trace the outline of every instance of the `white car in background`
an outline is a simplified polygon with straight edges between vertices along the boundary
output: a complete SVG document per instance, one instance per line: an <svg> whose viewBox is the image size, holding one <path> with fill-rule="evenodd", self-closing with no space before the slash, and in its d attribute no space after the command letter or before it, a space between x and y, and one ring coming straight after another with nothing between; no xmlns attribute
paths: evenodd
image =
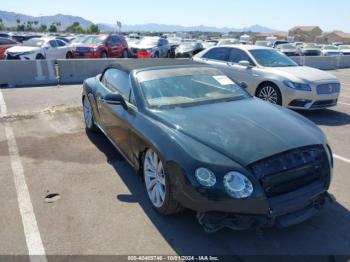
<svg viewBox="0 0 350 262"><path fill-rule="evenodd" d="M342 53L337 46L333 45L324 45L323 47L322 45L321 51L323 56L337 56L342 55Z"/></svg>
<svg viewBox="0 0 350 262"><path fill-rule="evenodd" d="M213 47L203 51L193 57L193 60L213 65L219 69L238 83L245 87L250 94L268 102L295 109L315 109L332 107L337 104L338 99L341 87L338 79L333 75L327 72L317 69L305 66L300 66L287 56L276 49L249 45L230 45L226 46Z"/></svg>
<svg viewBox="0 0 350 262"><path fill-rule="evenodd" d="M7 49L5 53L5 59L10 60L36 60L45 59L50 60L63 59L68 58L66 59L72 58L72 47L61 40L52 38L32 38L31 40L25 41L20 45Z"/></svg>
<svg viewBox="0 0 350 262"><path fill-rule="evenodd" d="M338 46L338 48L343 55L350 55L350 45L342 45Z"/></svg>

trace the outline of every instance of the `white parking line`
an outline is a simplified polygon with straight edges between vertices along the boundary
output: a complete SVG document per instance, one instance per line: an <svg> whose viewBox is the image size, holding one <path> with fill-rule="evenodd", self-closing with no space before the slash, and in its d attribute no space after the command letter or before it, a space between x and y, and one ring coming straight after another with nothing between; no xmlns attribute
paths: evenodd
<svg viewBox="0 0 350 262"><path fill-rule="evenodd" d="M25 179L23 166L19 155L16 141L13 130L10 123L5 123L5 132L7 140L9 153L14 181L15 186L16 190L19 209L21 215L25 238L28 250L29 257L31 262L47 262L45 251L42 241L36 218L34 213L33 206L31 200L29 191ZM0 88L0 104L1 114L3 115L7 114L7 109L5 101L2 93Z"/></svg>
<svg viewBox="0 0 350 262"><path fill-rule="evenodd" d="M349 164L350 164L350 159L349 159L339 156L335 154L333 154L333 157L340 160L345 162Z"/></svg>

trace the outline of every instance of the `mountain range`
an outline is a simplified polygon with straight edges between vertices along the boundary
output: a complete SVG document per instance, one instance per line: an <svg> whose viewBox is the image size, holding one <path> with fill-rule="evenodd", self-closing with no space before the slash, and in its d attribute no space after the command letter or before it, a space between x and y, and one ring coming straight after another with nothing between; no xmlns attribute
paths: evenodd
<svg viewBox="0 0 350 262"><path fill-rule="evenodd" d="M248 27L240 28L217 27L200 25L196 26L191 26L171 25L152 23L147 24L123 25L122 30L125 31L144 31L175 32L179 31L184 32L192 31L215 32L225 33L230 32L249 32L247 31L256 32L267 33L277 31L276 30L259 25L255 25ZM51 16L40 16L36 17L18 13L3 11L0 10L0 18L5 25L13 27L17 25L17 19L22 23L29 21L37 21L38 25L43 24L50 25L50 24L59 22L61 24L60 29L63 29L69 26L75 22L79 22L81 26L85 29L90 26L93 22L78 16L59 14ZM116 25L101 23L97 25L99 25L101 31L106 32L116 31Z"/></svg>

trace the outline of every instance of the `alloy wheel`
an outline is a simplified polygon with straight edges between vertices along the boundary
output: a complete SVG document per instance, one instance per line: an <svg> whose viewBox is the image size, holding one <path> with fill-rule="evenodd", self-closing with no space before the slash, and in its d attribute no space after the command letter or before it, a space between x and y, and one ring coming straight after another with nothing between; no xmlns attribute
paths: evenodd
<svg viewBox="0 0 350 262"><path fill-rule="evenodd" d="M259 92L258 97L259 98L263 100L274 104L278 104L278 96L277 92L274 87L267 85L268 86L264 86Z"/></svg>
<svg viewBox="0 0 350 262"><path fill-rule="evenodd" d="M83 108L85 123L87 128L90 129L93 127L93 117L91 107L88 98L85 98L83 104Z"/></svg>
<svg viewBox="0 0 350 262"><path fill-rule="evenodd" d="M151 202L154 206L158 208L162 207L165 201L166 193L166 189L165 174L162 162L158 156L153 150L149 149L146 153L144 161L144 168L143 168L145 184L148 196Z"/></svg>

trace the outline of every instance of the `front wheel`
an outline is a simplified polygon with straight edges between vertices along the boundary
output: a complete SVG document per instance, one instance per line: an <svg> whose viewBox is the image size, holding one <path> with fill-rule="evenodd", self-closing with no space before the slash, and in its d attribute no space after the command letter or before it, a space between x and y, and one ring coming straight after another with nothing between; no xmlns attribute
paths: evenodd
<svg viewBox="0 0 350 262"><path fill-rule="evenodd" d="M89 99L86 97L84 97L83 102L83 108L84 118L85 122L86 130L93 132L96 132L97 130L94 119L91 105L90 104Z"/></svg>
<svg viewBox="0 0 350 262"><path fill-rule="evenodd" d="M273 104L282 105L282 97L279 89L275 84L269 83L265 83L267 84L263 84L258 90L256 94L257 97L265 101L269 102Z"/></svg>
<svg viewBox="0 0 350 262"><path fill-rule="evenodd" d="M128 55L128 50L124 50L123 53L123 58L128 58L129 54Z"/></svg>
<svg viewBox="0 0 350 262"><path fill-rule="evenodd" d="M143 167L143 173L145 185L148 197L153 207L160 213L164 215L168 215L178 213L183 209L181 205L174 199L171 186L168 175L165 172L164 167L162 161L156 152L152 149L148 149L144 156Z"/></svg>

